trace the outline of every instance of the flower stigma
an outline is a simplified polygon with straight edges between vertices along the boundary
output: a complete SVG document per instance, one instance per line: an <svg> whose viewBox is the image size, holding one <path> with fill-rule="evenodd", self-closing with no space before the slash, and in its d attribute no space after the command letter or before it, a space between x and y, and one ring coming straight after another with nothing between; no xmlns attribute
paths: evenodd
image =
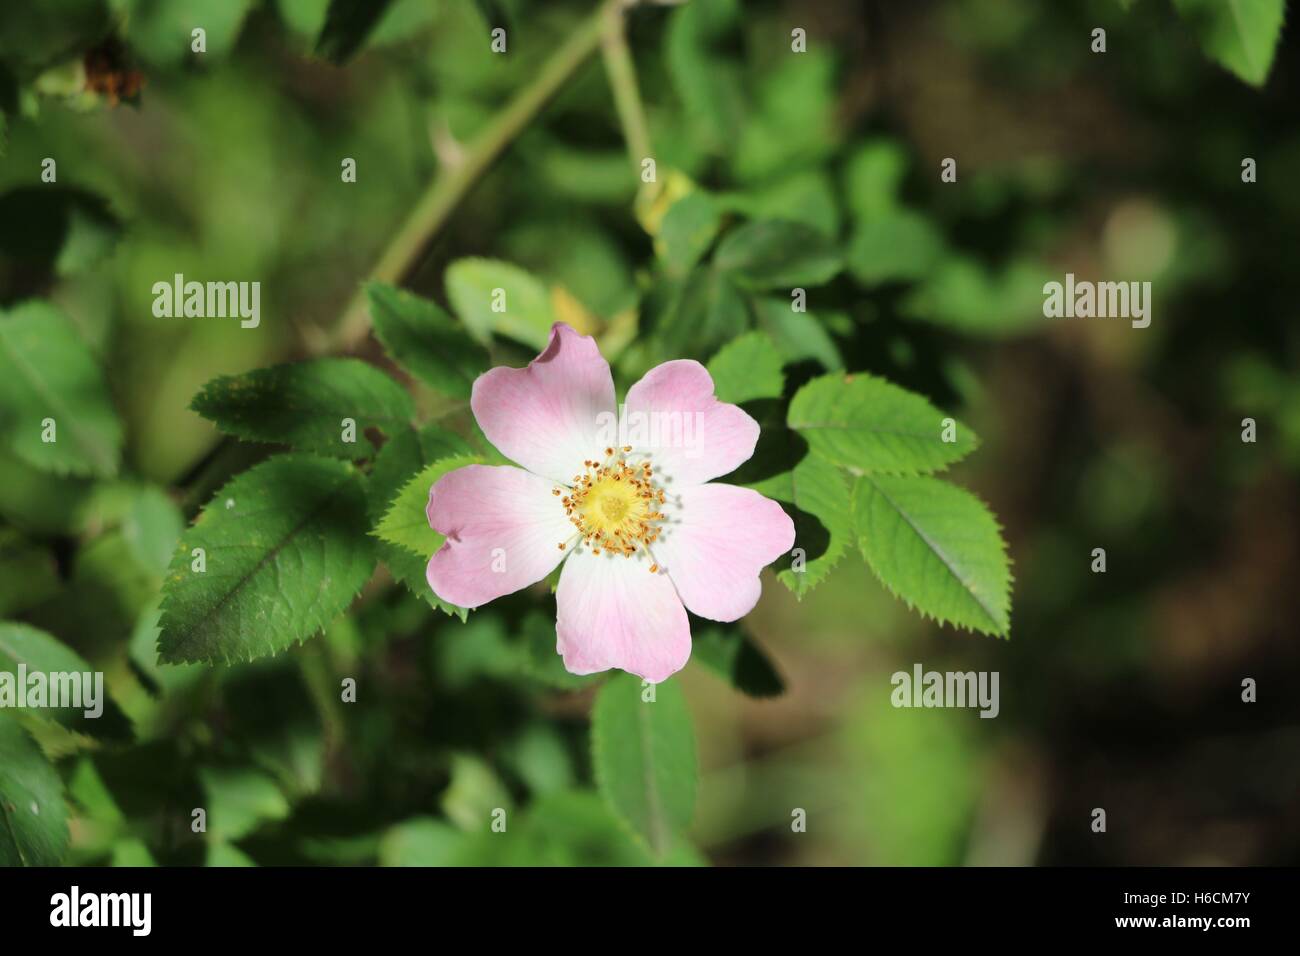
<svg viewBox="0 0 1300 956"><path fill-rule="evenodd" d="M632 462L627 456L632 446L624 446L620 449L606 448L604 460L588 460L583 462L584 471L574 476L572 487L554 489L552 493L560 497L565 513L577 530L575 535L591 548L593 554L607 553L631 557L641 549L649 553L649 547L659 536L658 522L665 518L658 508L665 503L665 493L656 483L653 469L647 460ZM574 539L559 544L560 550L565 550ZM652 574L658 571L658 565L651 563Z"/></svg>

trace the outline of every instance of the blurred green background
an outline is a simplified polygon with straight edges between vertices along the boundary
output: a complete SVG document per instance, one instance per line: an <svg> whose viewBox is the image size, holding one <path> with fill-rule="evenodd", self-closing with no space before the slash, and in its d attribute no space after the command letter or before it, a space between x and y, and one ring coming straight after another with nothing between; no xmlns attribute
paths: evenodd
<svg viewBox="0 0 1300 956"><path fill-rule="evenodd" d="M600 56L583 66L470 192L402 284L444 304L446 264L469 255L509 260L542 279L563 316L601 335L622 388L663 357L707 357L749 324L777 337L794 383L835 367L875 372L921 393L975 427L984 445L955 471L1000 516L1016 573L1010 641L936 627L888 596L859 559L846 559L802 601L771 577L745 626L785 679L780 697L749 699L693 662L681 677L696 726L702 774L690 848L671 861L731 864L1294 864L1300 861L1300 601L1300 331L1296 264L1300 255L1300 56L1286 34L1265 83L1252 86L1207 55L1201 33L1165 1L693 2L632 10L627 30L659 178L667 190L707 195L718 215L804 222L843 250L845 272L810 295L810 322L789 324L785 302L708 285L687 308L673 284L715 281L657 249ZM231 447L187 406L207 380L316 352L422 192L594 10L591 2L393 0L343 66L316 54L328 0L21 0L0 14L0 305L39 295L60 305L101 360L126 433L125 465L114 480L56 478L0 454L0 616L46 628L102 669L135 734L93 742L61 728L40 735L67 786L74 863L639 863L647 859L593 796L586 740L591 691L519 656L517 636L551 629L551 601L521 594L458 622L400 589L373 589L323 636L269 662L228 668L158 667L154 652L159 584L180 529L225 477L265 452ZM1042 283L1063 274L1154 283L1152 324L1042 318ZM1000 671L1001 716L890 707L890 674L918 662L928 669ZM190 279L260 280L262 324L153 317L151 285L180 272ZM484 807L517 808L523 837L505 849L476 832ZM143 87L125 103L87 89L88 62ZM356 676L363 693L348 710L336 705L338 674ZM422 407L466 427L465 412L417 391ZM508 27L508 54L492 54L486 32L499 17ZM189 832L192 806L210 808L206 839ZM498 344L496 361L522 365L530 349ZM57 158L57 187L39 183L42 158ZM207 53L190 52L190 29L206 27ZM944 158L957 158L958 182L940 182ZM791 832L792 808L808 811L807 833ZM1107 809L1107 833L1091 832L1093 807ZM791 29L807 31L807 53L791 53ZM1259 681L1258 703L1240 701L1246 677ZM340 181L342 158L356 159L357 183ZM1242 158L1257 160L1258 182L1242 183ZM1107 573L1089 571L1096 547L1107 550ZM1240 440L1246 416L1258 421L1258 442ZM1089 50L1095 27L1107 30L1107 52ZM358 354L386 364L370 340Z"/></svg>

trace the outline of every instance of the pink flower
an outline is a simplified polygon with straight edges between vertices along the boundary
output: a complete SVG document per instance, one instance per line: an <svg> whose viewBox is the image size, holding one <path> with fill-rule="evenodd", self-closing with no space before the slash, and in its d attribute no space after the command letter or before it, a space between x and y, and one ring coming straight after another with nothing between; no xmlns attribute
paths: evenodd
<svg viewBox="0 0 1300 956"><path fill-rule="evenodd" d="M760 595L759 571L793 546L794 524L779 505L752 490L712 482L752 457L760 426L740 408L717 401L711 376L697 361L669 361L651 370L629 390L623 408L617 408L612 373L593 340L558 322L544 351L524 369L496 367L475 380L470 407L490 443L522 467L471 465L446 474L431 488L427 514L430 525L447 539L428 564L427 581L440 599L473 608L542 580L564 559L557 591L557 650L570 672L583 675L617 667L655 683L684 667L692 646L686 609L713 621L734 621L752 610Z"/></svg>

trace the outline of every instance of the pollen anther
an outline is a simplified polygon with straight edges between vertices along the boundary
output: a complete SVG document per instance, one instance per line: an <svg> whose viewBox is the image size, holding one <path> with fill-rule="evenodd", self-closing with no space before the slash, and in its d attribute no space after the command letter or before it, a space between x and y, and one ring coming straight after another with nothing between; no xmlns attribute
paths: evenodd
<svg viewBox="0 0 1300 956"><path fill-rule="evenodd" d="M665 519L660 507L665 501L665 494L653 481L649 462L629 463L622 456L631 450L631 446L623 446L617 455L614 447L606 448L606 462L584 460L585 473L574 476L572 492L560 499L566 516L575 527L581 540L597 556L602 550L628 558L655 541L660 533L656 523ZM659 570L656 563L651 571Z"/></svg>

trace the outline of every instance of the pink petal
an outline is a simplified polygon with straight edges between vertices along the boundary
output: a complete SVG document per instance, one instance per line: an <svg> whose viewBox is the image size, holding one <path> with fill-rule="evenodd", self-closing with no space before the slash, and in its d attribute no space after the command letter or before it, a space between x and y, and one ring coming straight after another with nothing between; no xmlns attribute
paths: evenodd
<svg viewBox="0 0 1300 956"><path fill-rule="evenodd" d="M524 369L496 367L481 375L472 386L471 408L487 439L504 455L532 472L559 481L570 481L582 468L582 461L602 456L604 448L616 437L615 392L609 365L601 355L593 338L580 335L564 323L555 323L546 349Z"/></svg>
<svg viewBox="0 0 1300 956"><path fill-rule="evenodd" d="M671 508L663 509L668 517L658 541L652 547L655 557L671 578L687 609L699 616L718 621L733 621L747 614L757 603L761 590L759 575L761 569L792 549L795 537L793 522L779 504L750 489L722 484L708 484L681 490Z"/></svg>
<svg viewBox="0 0 1300 956"><path fill-rule="evenodd" d="M647 453L654 469L671 480L669 490L678 491L684 487L698 485L732 471L751 457L759 436L759 424L737 406L717 401L711 376L703 366L693 360L675 360L654 367L627 392L621 436L639 452Z"/></svg>
<svg viewBox="0 0 1300 956"><path fill-rule="evenodd" d="M553 482L511 466L470 465L445 474L431 489L426 513L431 527L446 536L446 541L429 562L426 576L431 589L442 599L461 607L473 608L537 582L549 574L566 554L557 546L574 534L558 498L552 494Z"/></svg>
<svg viewBox="0 0 1300 956"><path fill-rule="evenodd" d="M570 672L583 675L616 667L658 684L683 667L690 655L691 641L687 614L669 578L663 573L652 574L643 555L630 558L603 553L597 556L585 547L571 555L562 572L557 592L557 648Z"/></svg>

